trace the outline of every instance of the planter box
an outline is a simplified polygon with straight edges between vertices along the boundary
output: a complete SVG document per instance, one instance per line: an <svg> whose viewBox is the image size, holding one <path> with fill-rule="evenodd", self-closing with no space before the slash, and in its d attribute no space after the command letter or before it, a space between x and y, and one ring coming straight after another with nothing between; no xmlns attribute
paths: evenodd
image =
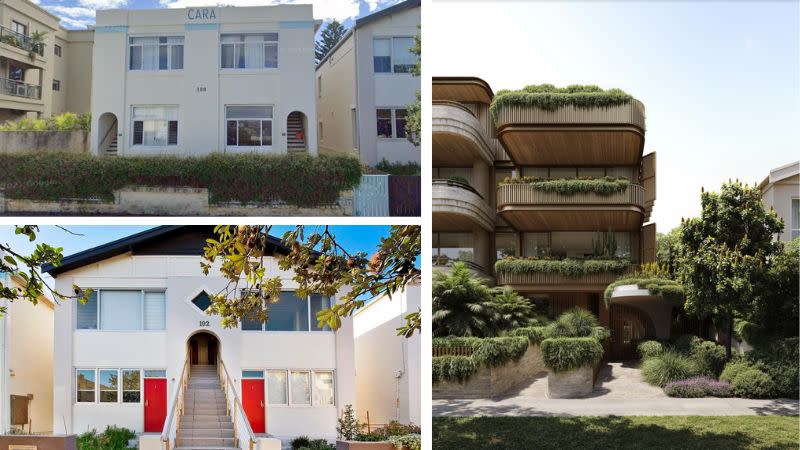
<svg viewBox="0 0 800 450"><path fill-rule="evenodd" d="M7 449L11 446L32 446L38 450L76 450L76 435L0 435L0 449Z"/></svg>
<svg viewBox="0 0 800 450"><path fill-rule="evenodd" d="M391 443L387 441L373 442L347 441L336 440L336 450L396 450L395 446Z"/></svg>
<svg viewBox="0 0 800 450"><path fill-rule="evenodd" d="M550 371L548 374L548 398L579 398L584 397L592 393L594 382L594 368L590 365L579 368L563 372L556 372Z"/></svg>

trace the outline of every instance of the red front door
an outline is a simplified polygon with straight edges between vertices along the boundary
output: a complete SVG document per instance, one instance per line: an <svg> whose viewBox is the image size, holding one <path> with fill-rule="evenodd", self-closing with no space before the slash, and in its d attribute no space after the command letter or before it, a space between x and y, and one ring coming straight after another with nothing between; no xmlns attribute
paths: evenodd
<svg viewBox="0 0 800 450"><path fill-rule="evenodd" d="M264 379L242 379L242 400L244 411L248 418L252 429L254 433L265 433L265 428L264 383Z"/></svg>
<svg viewBox="0 0 800 450"><path fill-rule="evenodd" d="M162 432L167 413L167 383L166 379L160 378L144 378L144 398L145 402L144 413L144 432Z"/></svg>

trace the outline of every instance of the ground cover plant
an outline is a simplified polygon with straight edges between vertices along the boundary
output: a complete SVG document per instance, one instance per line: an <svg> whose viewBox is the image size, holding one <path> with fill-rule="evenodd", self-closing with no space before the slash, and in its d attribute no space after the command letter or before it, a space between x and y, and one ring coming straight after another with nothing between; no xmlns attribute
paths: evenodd
<svg viewBox="0 0 800 450"><path fill-rule="evenodd" d="M653 385L663 387L669 383L690 378L699 374L696 363L689 357L671 349L665 351L660 354L645 359L641 364L641 373L644 380Z"/></svg>
<svg viewBox="0 0 800 450"><path fill-rule="evenodd" d="M508 90L499 90L493 99L490 109L492 116L495 121L503 107L518 106L539 108L548 111L553 111L559 108L569 105L585 109L611 107L630 103L634 99L631 95L617 88L605 90L595 85L571 85L560 88L550 84L541 84L539 85L530 85L516 91Z"/></svg>
<svg viewBox="0 0 800 450"><path fill-rule="evenodd" d="M200 157L157 156L143 157L103 157L84 154L48 153L0 154L0 165L6 169L0 172L0 185L8 198L51 201L66 199L99 199L112 202L115 190L128 186L151 186L208 188L211 203L234 202L265 204L282 203L299 206L318 206L336 202L341 191L356 187L360 182L361 168L357 158L322 155L315 157L304 155L216 154Z"/></svg>
<svg viewBox="0 0 800 450"><path fill-rule="evenodd" d="M733 388L731 384L725 381L721 381L706 377L694 377L688 379L667 383L664 389L665 393L671 397L696 398L708 396L717 397L733 397Z"/></svg>
<svg viewBox="0 0 800 450"><path fill-rule="evenodd" d="M551 192L566 195L572 195L580 193L594 193L603 196L607 196L623 192L629 187L630 181L626 178L605 177L603 178L577 178L555 179L548 179L533 177L506 177L502 184L523 184L531 186L535 190L546 192Z"/></svg>
<svg viewBox="0 0 800 450"><path fill-rule="evenodd" d="M95 429L79 435L76 440L78 450L123 450L128 448L128 441L135 438L136 434L131 430L113 426L108 426L103 433L97 433Z"/></svg>

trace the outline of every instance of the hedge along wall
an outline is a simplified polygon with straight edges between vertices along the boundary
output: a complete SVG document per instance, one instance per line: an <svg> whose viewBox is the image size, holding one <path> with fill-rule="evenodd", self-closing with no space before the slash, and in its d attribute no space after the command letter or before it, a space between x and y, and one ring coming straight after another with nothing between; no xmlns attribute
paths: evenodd
<svg viewBox="0 0 800 450"><path fill-rule="evenodd" d="M309 155L213 154L202 157L154 156L142 157L109 157L84 154L54 153L23 153L19 154L0 154L0 185L7 198L51 201L94 198L113 201L114 191L127 186L151 186L208 188L211 203L236 201L244 203L271 203L278 202L299 206L318 206L336 202L341 192L355 187L360 183L361 169L359 161L353 157L324 155L313 157Z"/></svg>
<svg viewBox="0 0 800 450"><path fill-rule="evenodd" d="M497 273L528 273L532 272L555 273L570 277L579 277L583 275L603 272L622 273L631 266L631 260L624 258L609 258L575 259L571 258L559 259L554 259L506 257L495 262L495 269Z"/></svg>

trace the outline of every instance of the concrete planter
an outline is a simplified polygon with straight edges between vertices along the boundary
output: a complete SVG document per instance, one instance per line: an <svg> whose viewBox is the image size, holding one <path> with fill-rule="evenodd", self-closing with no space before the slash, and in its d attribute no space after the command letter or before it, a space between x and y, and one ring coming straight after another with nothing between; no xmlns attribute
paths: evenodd
<svg viewBox="0 0 800 450"><path fill-rule="evenodd" d="M77 450L76 435L0 435L0 449L7 449L11 446L31 447L38 450Z"/></svg>
<svg viewBox="0 0 800 450"><path fill-rule="evenodd" d="M336 450L396 450L395 446L391 443L387 441L373 442L346 441L336 440Z"/></svg>
<svg viewBox="0 0 800 450"><path fill-rule="evenodd" d="M594 368L590 364L576 369L562 372L556 372L550 371L548 374L548 392L547 394L549 398L579 398L587 396L593 392Z"/></svg>
<svg viewBox="0 0 800 450"><path fill-rule="evenodd" d="M17 153L31 151L44 153L49 152L89 153L89 137L87 132L79 130L77 131L0 131L0 153Z"/></svg>

